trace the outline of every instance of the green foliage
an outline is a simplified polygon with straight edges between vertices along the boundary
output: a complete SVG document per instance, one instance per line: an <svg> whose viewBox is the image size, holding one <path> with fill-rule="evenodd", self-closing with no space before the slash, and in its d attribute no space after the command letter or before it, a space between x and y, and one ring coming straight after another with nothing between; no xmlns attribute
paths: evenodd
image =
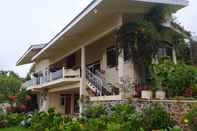
<svg viewBox="0 0 197 131"><path fill-rule="evenodd" d="M153 65L152 66L152 76L153 82L155 87L165 87L168 92L168 95L171 96L182 96L187 88L192 88L192 86L194 91L195 89L195 85L197 82L197 68L189 65L181 64L174 64L168 60L164 59L164 60L159 63L161 64Z"/></svg>
<svg viewBox="0 0 197 131"><path fill-rule="evenodd" d="M57 113L56 113L54 109L49 109L48 112L44 112L34 113L31 121L30 128L31 129L34 131L62 131L64 128L64 123L70 121L70 119L66 119L61 116L61 114Z"/></svg>
<svg viewBox="0 0 197 131"><path fill-rule="evenodd" d="M30 130L25 128L19 127L9 127L11 128L6 128L0 129L0 131L32 131Z"/></svg>
<svg viewBox="0 0 197 131"><path fill-rule="evenodd" d="M192 131L197 131L197 107L195 107L191 110L193 111L190 111L187 115L187 117L189 121L189 127L190 127Z"/></svg>
<svg viewBox="0 0 197 131"><path fill-rule="evenodd" d="M10 127L14 126L18 126L19 125L21 121L25 119L25 114L21 113L8 113L7 116L8 126Z"/></svg>
<svg viewBox="0 0 197 131"><path fill-rule="evenodd" d="M87 117L88 118L96 118L102 115L107 115L107 113L104 106L100 105L97 105L93 106L89 108L88 108L83 112L83 116Z"/></svg>
<svg viewBox="0 0 197 131"><path fill-rule="evenodd" d="M22 86L22 82L21 80L15 73L11 72L1 72L0 75L0 94L1 94L0 96L6 97L17 94Z"/></svg>
<svg viewBox="0 0 197 131"><path fill-rule="evenodd" d="M64 129L66 131L81 131L80 122L78 121L70 121L66 123L65 122ZM83 127L82 126L82 128L83 128Z"/></svg>
<svg viewBox="0 0 197 131"><path fill-rule="evenodd" d="M143 121L143 126L146 131L150 131L154 130L165 129L168 127L173 127L173 123L174 123L171 119L169 114L167 112L165 108L159 104L152 104L148 106L144 109L142 117Z"/></svg>
<svg viewBox="0 0 197 131"><path fill-rule="evenodd" d="M10 127L17 126L19 125L21 121L25 118L25 115L22 113L10 113L0 112L0 128Z"/></svg>
<svg viewBox="0 0 197 131"><path fill-rule="evenodd" d="M172 9L167 6L160 5L152 8L144 17L128 23L124 24L120 29L117 34L117 46L119 50L126 49L127 49L128 57L138 64L146 64L144 65L150 64L152 59L156 54L157 53L159 48L162 48L166 46L170 46L170 48L175 47L179 53L177 54L180 54L184 52L183 48L181 47L186 47L184 48L185 50L188 46L184 40L185 38L184 33L179 33L170 28L163 26L162 24L166 22L170 19L172 20ZM183 32L185 32L177 23L171 22L172 25L177 25L175 26Z"/></svg>
<svg viewBox="0 0 197 131"><path fill-rule="evenodd" d="M0 111L0 128L4 128L8 126L8 123L6 113L2 111Z"/></svg>
<svg viewBox="0 0 197 131"><path fill-rule="evenodd" d="M96 118L94 114L91 118L90 115L87 119L83 120L84 128L85 131L89 131L91 128L91 131L101 131L99 130L108 131L116 131L120 130L129 131L137 131L141 130L141 117L140 113L136 112L134 108L128 104L120 104L113 106L111 111L107 114L102 111L100 115L97 111L105 108L103 107L98 106L94 107L90 107L89 110L93 111L91 113L95 111L97 115L96 115L97 117ZM95 108L99 107L98 108L98 109ZM87 114L86 112L85 114ZM90 109L91 108L93 109Z"/></svg>
<svg viewBox="0 0 197 131"><path fill-rule="evenodd" d="M183 131L180 127L176 126L172 127L167 128L169 129L162 129L159 131Z"/></svg>

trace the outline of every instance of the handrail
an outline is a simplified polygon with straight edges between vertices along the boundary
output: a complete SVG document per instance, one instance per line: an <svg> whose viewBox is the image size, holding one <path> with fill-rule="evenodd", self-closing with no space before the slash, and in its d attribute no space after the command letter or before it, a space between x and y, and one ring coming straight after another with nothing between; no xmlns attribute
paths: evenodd
<svg viewBox="0 0 197 131"><path fill-rule="evenodd" d="M96 95L98 95L102 96L102 95L103 91L102 93L103 87L103 80L99 77L93 73L88 69L86 67L86 77L89 82L96 87Z"/></svg>

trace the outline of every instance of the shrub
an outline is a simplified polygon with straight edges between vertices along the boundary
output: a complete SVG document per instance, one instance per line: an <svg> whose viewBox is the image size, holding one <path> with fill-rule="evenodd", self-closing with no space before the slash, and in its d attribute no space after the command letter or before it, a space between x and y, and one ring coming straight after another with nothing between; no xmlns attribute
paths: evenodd
<svg viewBox="0 0 197 131"><path fill-rule="evenodd" d="M181 64L174 64L168 60L164 59L164 60L160 62L160 64L152 66L152 74L153 84L156 86L162 86L167 88L168 94L170 97L177 96L183 96L183 95L191 97L192 95L192 87L194 87L197 82L197 68L189 65Z"/></svg>
<svg viewBox="0 0 197 131"><path fill-rule="evenodd" d="M164 107L159 104L152 104L148 106L144 109L142 117L143 119L143 126L146 131L157 130L162 129L166 129L167 127L171 127L175 126L173 124L174 122L170 119L170 115L167 112Z"/></svg>
<svg viewBox="0 0 197 131"><path fill-rule="evenodd" d="M55 131L59 131L63 130L65 121L67 119L64 119L61 115L61 114L55 112L54 109L49 109L48 112L44 112L34 113L31 121L30 128L31 129L35 131L42 131L46 130Z"/></svg>
<svg viewBox="0 0 197 131"><path fill-rule="evenodd" d="M180 127L176 126L172 127L167 128L169 129L162 129L159 131L183 131Z"/></svg>
<svg viewBox="0 0 197 131"><path fill-rule="evenodd" d="M96 118L101 116L102 115L107 115L107 112L104 106L100 105L94 105L96 106L92 106L88 108L84 111L82 115L85 117L90 118Z"/></svg>
<svg viewBox="0 0 197 131"><path fill-rule="evenodd" d="M1 111L0 112L0 128L4 128L7 127L8 123L6 115L7 114Z"/></svg>
<svg viewBox="0 0 197 131"><path fill-rule="evenodd" d="M120 129L126 131L131 131L129 130L135 131L139 131L141 127L141 121L142 123L141 114L135 111L134 107L128 104L119 104L112 107L112 113L111 118L112 116L112 121L118 123L116 124L120 124Z"/></svg>
<svg viewBox="0 0 197 131"><path fill-rule="evenodd" d="M188 122L190 128L191 128L192 131L197 131L197 107L195 107L187 114L186 118L187 116L188 120L189 124Z"/></svg>
<svg viewBox="0 0 197 131"><path fill-rule="evenodd" d="M25 114L21 113L8 113L7 116L8 125L9 127L14 126L18 126L22 120L23 121L25 118Z"/></svg>

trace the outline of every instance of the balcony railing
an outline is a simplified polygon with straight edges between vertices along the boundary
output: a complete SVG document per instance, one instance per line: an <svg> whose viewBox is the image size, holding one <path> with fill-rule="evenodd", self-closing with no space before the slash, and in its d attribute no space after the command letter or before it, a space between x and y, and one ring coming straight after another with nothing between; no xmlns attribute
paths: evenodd
<svg viewBox="0 0 197 131"><path fill-rule="evenodd" d="M50 73L51 77L51 80L55 80L63 78L63 69L53 72Z"/></svg>
<svg viewBox="0 0 197 131"><path fill-rule="evenodd" d="M59 79L66 78L80 78L80 69L75 70L71 69L65 69L63 66L63 68L54 72L51 72L47 73L48 75L38 77L34 77L34 78L30 80L25 82L23 85L28 88L31 89L30 87L34 87L33 86L45 84Z"/></svg>

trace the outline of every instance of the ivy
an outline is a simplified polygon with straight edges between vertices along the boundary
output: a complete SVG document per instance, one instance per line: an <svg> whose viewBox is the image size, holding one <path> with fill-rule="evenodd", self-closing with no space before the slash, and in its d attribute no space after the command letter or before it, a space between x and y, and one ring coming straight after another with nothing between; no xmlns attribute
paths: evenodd
<svg viewBox="0 0 197 131"><path fill-rule="evenodd" d="M185 32L183 33L169 27L166 27L162 24L169 21L169 19L172 19L172 10L168 7L161 5L159 6L153 7L144 17L135 21L124 24L119 30L117 34L117 46L119 50L120 51L124 49L128 49L128 57L132 60L137 64L142 64L146 65L150 64L152 59L156 54L157 53L159 48L169 46L172 48L180 49L179 45L183 44L184 46L185 42L184 40L185 38ZM171 21L171 25L175 25L180 28L181 27ZM180 54L184 51L178 51Z"/></svg>

